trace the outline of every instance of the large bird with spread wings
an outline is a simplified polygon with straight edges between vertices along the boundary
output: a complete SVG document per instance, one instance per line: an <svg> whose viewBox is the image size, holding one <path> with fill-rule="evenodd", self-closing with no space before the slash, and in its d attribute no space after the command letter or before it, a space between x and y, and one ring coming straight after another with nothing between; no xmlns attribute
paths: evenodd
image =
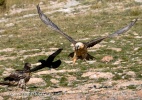
<svg viewBox="0 0 142 100"><path fill-rule="evenodd" d="M76 60L79 59L85 59L87 60L95 58L89 54L88 55L87 48L88 48L92 47L97 44L101 42L103 40L107 38L109 38L117 36L127 31L136 23L137 19L136 19L130 23L126 26L122 28L111 34L110 35L95 39L85 43L84 42L76 41L71 37L69 36L65 33L55 24L44 14L43 13L40 9L39 5L37 5L37 10L40 18L46 25L50 27L54 30L59 33L72 43L74 46L74 52L70 53L69 56L73 58L73 64L75 64Z"/></svg>

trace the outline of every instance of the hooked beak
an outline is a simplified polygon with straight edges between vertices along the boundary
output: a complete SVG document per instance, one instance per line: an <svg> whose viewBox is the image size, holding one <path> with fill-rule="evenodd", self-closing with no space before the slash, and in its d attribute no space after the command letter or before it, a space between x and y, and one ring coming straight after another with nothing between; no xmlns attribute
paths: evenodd
<svg viewBox="0 0 142 100"><path fill-rule="evenodd" d="M75 46L75 50L78 50L79 49L79 45L77 46Z"/></svg>

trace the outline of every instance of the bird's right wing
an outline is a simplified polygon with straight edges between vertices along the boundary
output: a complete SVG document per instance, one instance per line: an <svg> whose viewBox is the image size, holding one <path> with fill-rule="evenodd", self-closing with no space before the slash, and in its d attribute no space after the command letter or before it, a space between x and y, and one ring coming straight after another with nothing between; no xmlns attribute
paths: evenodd
<svg viewBox="0 0 142 100"><path fill-rule="evenodd" d="M108 36L109 37L114 37L126 32L127 31L136 23L138 19L136 19L138 18L134 19L134 21L132 21L126 26L121 29L120 29L113 33Z"/></svg>
<svg viewBox="0 0 142 100"><path fill-rule="evenodd" d="M54 30L61 34L72 43L75 44L76 42L73 38L69 36L62 31L61 30L56 24L55 24L44 14L43 13L40 9L39 5L37 5L37 9L39 16L42 21L43 22L48 26L49 26Z"/></svg>
<svg viewBox="0 0 142 100"><path fill-rule="evenodd" d="M131 23L124 27L111 34L107 36L95 39L88 42L86 44L88 48L93 46L99 43L105 39L108 38L114 37L119 35L129 30L137 21L137 19L135 19L135 20L131 22Z"/></svg>

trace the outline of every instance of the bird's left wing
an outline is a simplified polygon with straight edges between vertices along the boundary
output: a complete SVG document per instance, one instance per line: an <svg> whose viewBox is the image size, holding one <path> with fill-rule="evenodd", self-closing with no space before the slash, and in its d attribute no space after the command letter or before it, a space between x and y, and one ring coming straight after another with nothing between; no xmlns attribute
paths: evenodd
<svg viewBox="0 0 142 100"><path fill-rule="evenodd" d="M124 27L111 34L107 36L103 37L93 40L90 41L86 43L86 44L88 48L93 46L99 43L103 40L107 38L109 38L117 36L129 30L137 21L137 19L135 19L135 20L131 22L131 23Z"/></svg>
<svg viewBox="0 0 142 100"><path fill-rule="evenodd" d="M56 24L55 24L44 14L43 13L40 9L39 5L37 5L37 9L39 16L42 21L43 22L48 26L49 26L54 30L61 34L72 43L75 44L76 42L73 38L69 36L62 31L61 30Z"/></svg>
<svg viewBox="0 0 142 100"><path fill-rule="evenodd" d="M60 54L63 49L61 48L60 48L52 54L47 58L46 63L48 63L52 62L57 55Z"/></svg>

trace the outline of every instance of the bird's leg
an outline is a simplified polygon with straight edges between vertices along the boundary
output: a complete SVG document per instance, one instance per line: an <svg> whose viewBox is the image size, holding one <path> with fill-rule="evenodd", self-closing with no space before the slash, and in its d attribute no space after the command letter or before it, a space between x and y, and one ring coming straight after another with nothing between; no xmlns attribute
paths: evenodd
<svg viewBox="0 0 142 100"><path fill-rule="evenodd" d="M76 52L74 52L74 55L72 59L73 61L73 65L71 66L74 66L76 61L78 58Z"/></svg>
<svg viewBox="0 0 142 100"><path fill-rule="evenodd" d="M73 65L71 66L74 66L77 59L77 57L73 57Z"/></svg>
<svg viewBox="0 0 142 100"><path fill-rule="evenodd" d="M83 60L87 63L87 60L84 58Z"/></svg>
<svg viewBox="0 0 142 100"><path fill-rule="evenodd" d="M18 85L21 89L22 87L22 90L26 89L26 84L24 79L20 79L19 83L18 81Z"/></svg>

